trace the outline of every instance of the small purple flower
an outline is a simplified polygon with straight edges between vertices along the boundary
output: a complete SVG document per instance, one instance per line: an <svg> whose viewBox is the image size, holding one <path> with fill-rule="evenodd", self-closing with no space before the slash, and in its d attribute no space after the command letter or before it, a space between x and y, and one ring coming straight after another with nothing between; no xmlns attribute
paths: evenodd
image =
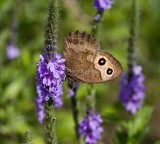
<svg viewBox="0 0 160 144"><path fill-rule="evenodd" d="M7 51L7 56L9 59L13 59L19 56L20 54L20 52L16 45L13 43L9 43L7 46L6 51L7 49L6 53Z"/></svg>
<svg viewBox="0 0 160 144"><path fill-rule="evenodd" d="M100 15L99 13L95 15L94 19L95 21L99 21L101 17L101 13Z"/></svg>
<svg viewBox="0 0 160 144"><path fill-rule="evenodd" d="M58 97L54 99L54 107L57 108L61 107L63 104L63 102L61 97Z"/></svg>
<svg viewBox="0 0 160 144"><path fill-rule="evenodd" d="M73 89L69 88L68 90L69 94L70 97L74 96L75 93Z"/></svg>
<svg viewBox="0 0 160 144"><path fill-rule="evenodd" d="M145 96L144 89L145 89L144 82L144 76L142 72L142 67L137 65L134 63L133 62L133 66L132 70L133 74L132 77L129 78L128 75L124 74L122 75L122 79L120 85L121 83L121 89L120 94L119 96L120 100L126 109L128 111L134 114L138 111L136 110L142 106L142 102Z"/></svg>
<svg viewBox="0 0 160 144"><path fill-rule="evenodd" d="M112 4L113 4L113 0L94 0L93 4L95 8L98 8L96 9L100 12L104 10L104 9L108 9L111 8Z"/></svg>
<svg viewBox="0 0 160 144"><path fill-rule="evenodd" d="M44 104L43 97L39 96L37 96L36 99L37 110L36 113L38 115L38 119L39 123L42 123L45 115L44 113L44 109L43 102Z"/></svg>
<svg viewBox="0 0 160 144"><path fill-rule="evenodd" d="M103 129L100 125L103 121L98 113L93 111L92 109L91 109L87 111L87 115L84 118L84 119L80 121L79 126L79 133L80 135L85 137L85 142L89 144L95 144L99 139L100 141L101 135L102 131L103 133Z"/></svg>
<svg viewBox="0 0 160 144"><path fill-rule="evenodd" d="M65 74L65 68L64 61L65 61L62 57L62 55L55 52L51 54L53 54L53 58L50 59L47 55L47 54L40 55L40 60L37 64L37 72L36 76L37 84L36 82L37 92L38 96L36 98L38 113L37 113L40 120L39 119L40 123L44 117L45 116L42 116L44 109L40 109L43 107L43 103L48 101L51 97L52 101L53 99L54 107L58 107L62 105L63 103L61 97L63 95L62 84ZM38 101L43 101L41 102Z"/></svg>

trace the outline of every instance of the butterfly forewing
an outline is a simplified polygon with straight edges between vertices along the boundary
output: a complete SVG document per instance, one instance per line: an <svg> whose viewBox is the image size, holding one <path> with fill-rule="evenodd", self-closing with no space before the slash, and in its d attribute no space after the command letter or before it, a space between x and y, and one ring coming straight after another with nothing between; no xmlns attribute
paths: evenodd
<svg viewBox="0 0 160 144"><path fill-rule="evenodd" d="M83 33L76 31L78 32L73 32L66 36L64 40L65 40L65 44L64 57L66 61L66 65L67 75L72 78L76 79L80 79L77 77L79 76L87 70L93 62L99 49L99 43L92 37L86 33L84 31Z"/></svg>

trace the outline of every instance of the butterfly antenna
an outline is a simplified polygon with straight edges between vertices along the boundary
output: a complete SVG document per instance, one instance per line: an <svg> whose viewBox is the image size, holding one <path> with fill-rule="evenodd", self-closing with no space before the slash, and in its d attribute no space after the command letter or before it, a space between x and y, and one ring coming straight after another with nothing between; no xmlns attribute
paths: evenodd
<svg viewBox="0 0 160 144"><path fill-rule="evenodd" d="M65 74L64 77L61 81L62 82L66 81L67 77Z"/></svg>

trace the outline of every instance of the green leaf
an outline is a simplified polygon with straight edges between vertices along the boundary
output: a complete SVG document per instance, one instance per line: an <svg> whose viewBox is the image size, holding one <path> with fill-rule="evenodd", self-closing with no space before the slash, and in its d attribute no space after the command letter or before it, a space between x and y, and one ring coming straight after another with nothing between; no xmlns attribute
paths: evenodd
<svg viewBox="0 0 160 144"><path fill-rule="evenodd" d="M147 106L144 107L141 108L141 110L140 108L137 114L132 118L134 119L128 122L129 137L132 137L138 134L139 133L141 133L146 130L148 122L149 122L149 119L153 110L151 107Z"/></svg>
<svg viewBox="0 0 160 144"><path fill-rule="evenodd" d="M0 100L2 101L6 101L6 100L15 98L20 92L23 88L23 79L20 78L15 81L12 81L4 90L4 95L2 99Z"/></svg>

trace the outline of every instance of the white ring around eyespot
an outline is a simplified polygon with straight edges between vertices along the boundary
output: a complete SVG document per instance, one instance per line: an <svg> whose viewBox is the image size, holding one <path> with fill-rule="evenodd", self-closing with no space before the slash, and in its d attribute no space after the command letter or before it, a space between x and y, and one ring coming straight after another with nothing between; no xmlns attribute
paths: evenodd
<svg viewBox="0 0 160 144"><path fill-rule="evenodd" d="M99 70L101 74L102 80L104 81L108 80L113 76L114 72L114 70L113 67L109 66L109 63L107 62L109 62L107 58L106 57L99 54L98 53L94 61L95 69ZM100 59L103 58L107 61L106 62L104 65L99 65L98 63L99 59ZM108 68L111 68L113 71L113 73L110 75L109 76L106 72Z"/></svg>

